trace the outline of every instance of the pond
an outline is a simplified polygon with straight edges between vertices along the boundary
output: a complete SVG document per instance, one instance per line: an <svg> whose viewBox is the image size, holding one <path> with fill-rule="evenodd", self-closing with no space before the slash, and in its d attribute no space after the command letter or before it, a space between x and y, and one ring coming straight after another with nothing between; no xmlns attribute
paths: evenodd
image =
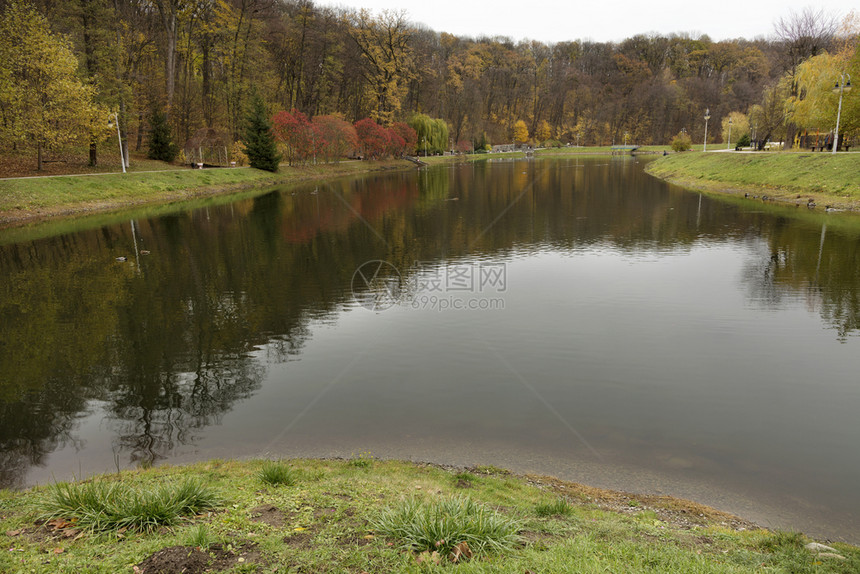
<svg viewBox="0 0 860 574"><path fill-rule="evenodd" d="M143 465L232 457L369 456L465 465L489 464L606 487L687 497L768 525L860 543L860 382L860 224L853 218L735 198L714 198L672 187L643 173L643 159L597 157L485 162L382 173L294 189L264 190L248 196L154 214L137 213L97 224L82 220L56 227L0 231L0 484L17 487Z"/></svg>

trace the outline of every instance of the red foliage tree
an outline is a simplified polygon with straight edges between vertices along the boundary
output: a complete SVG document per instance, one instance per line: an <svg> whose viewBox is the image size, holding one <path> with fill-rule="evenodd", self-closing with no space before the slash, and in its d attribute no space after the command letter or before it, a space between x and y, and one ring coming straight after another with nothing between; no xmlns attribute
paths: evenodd
<svg viewBox="0 0 860 574"><path fill-rule="evenodd" d="M395 122L391 128L398 136L404 140L404 153L415 153L417 148L418 136L416 130L404 122Z"/></svg>
<svg viewBox="0 0 860 574"><path fill-rule="evenodd" d="M292 112L280 111L272 117L272 129L276 139L285 147L286 155L289 165L305 161L314 154L314 135L312 131L312 126L306 115L294 108Z"/></svg>
<svg viewBox="0 0 860 574"><path fill-rule="evenodd" d="M317 153L327 162L332 161L336 162L341 158L347 156L358 147L358 140L355 127L338 116L327 115L313 117L312 124L316 137L316 143Z"/></svg>
<svg viewBox="0 0 860 574"><path fill-rule="evenodd" d="M468 153L472 151L472 143L468 141L462 140L456 143L456 151L459 153Z"/></svg>
<svg viewBox="0 0 860 574"><path fill-rule="evenodd" d="M383 157L387 150L389 137L388 130L382 127L370 118L366 118L355 123L355 127L358 139L359 147L363 153L364 157L376 159Z"/></svg>
<svg viewBox="0 0 860 574"><path fill-rule="evenodd" d="M407 150L405 141L392 127L387 130L388 142L386 149L386 154L395 157L401 157L405 154Z"/></svg>

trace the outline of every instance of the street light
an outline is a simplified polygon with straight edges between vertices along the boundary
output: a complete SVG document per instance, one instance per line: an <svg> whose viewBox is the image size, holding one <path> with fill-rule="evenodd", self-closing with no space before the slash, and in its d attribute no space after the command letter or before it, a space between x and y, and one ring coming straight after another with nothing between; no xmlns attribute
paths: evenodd
<svg viewBox="0 0 860 574"><path fill-rule="evenodd" d="M112 115L114 115L116 123L117 131L119 146L120 158L122 167L122 171L125 175L126 171L126 164L124 155L123 150L118 117L118 112L116 112ZM108 127L110 127L112 121L109 116Z"/></svg>
<svg viewBox="0 0 860 574"><path fill-rule="evenodd" d="M731 140L731 133L733 121L731 117L730 117L728 122L729 128L729 133L728 137L727 150L731 149L730 148Z"/></svg>
<svg viewBox="0 0 860 574"><path fill-rule="evenodd" d="M705 117L704 115L705 123L704 139L703 148L703 152L706 152L707 140L707 130L708 120L710 119L709 108L706 108Z"/></svg>
<svg viewBox="0 0 860 574"><path fill-rule="evenodd" d="M835 154L838 147L839 127L841 112L843 93L848 93L851 89L850 75L843 72L833 89L833 92L839 94L839 100L835 134L832 153Z"/></svg>

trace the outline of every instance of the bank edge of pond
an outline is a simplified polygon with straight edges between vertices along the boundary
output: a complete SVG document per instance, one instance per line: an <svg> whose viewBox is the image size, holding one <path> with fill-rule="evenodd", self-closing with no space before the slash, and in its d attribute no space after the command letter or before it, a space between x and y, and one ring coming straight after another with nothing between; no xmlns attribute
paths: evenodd
<svg viewBox="0 0 860 574"><path fill-rule="evenodd" d="M20 492L0 491L0 535L7 550L0 554L0 570L36 572L74 571L101 572L133 571L143 574L161 567L165 572L228 571L352 571L356 572L449 571L452 556L403 549L401 540L385 536L374 530L373 521L380 513L408 498L427 503L444 499L466 497L506 519L516 520L520 539L514 548L458 562L457 572L509 572L660 571L745 572L770 568L776 571L853 572L860 570L860 548L835 542L831 548L804 547L812 541L797 533L770 532L736 517L699 504L666 496L646 496L599 489L543 476L519 475L491 466L460 468L400 461L379 461L367 453L349 460L298 459L281 462L291 468L292 486L265 483L260 476L267 461L211 461L185 466L171 466L125 471L88 479L85 483L120 484L136 492L149 491L190 478L217 494L221 501L213 510L146 533L124 530L93 534L79 528L72 516L40 523L36 518L40 502L50 496L51 488L43 486Z"/></svg>
<svg viewBox="0 0 860 574"><path fill-rule="evenodd" d="M728 153L692 153L672 154L649 163L645 168L647 173L673 184L693 190L744 196L751 199L778 202L821 211L828 209L854 212L860 209L860 155L846 153L836 154L784 152L766 153Z"/></svg>
<svg viewBox="0 0 860 574"><path fill-rule="evenodd" d="M282 166L278 174L249 168L217 168L198 170L176 170L140 173L60 176L0 180L0 229L31 224L54 219L115 211L138 207L181 202L218 195L234 194L255 188L297 184L386 170L415 169L415 165L400 159L384 161L353 161L329 164L298 166Z"/></svg>

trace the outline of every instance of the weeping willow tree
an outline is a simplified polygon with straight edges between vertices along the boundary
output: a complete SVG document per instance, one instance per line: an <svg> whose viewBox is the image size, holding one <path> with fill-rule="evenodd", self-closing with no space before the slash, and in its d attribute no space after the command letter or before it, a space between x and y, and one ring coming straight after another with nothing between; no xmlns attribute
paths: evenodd
<svg viewBox="0 0 860 574"><path fill-rule="evenodd" d="M424 153L425 149L427 153L441 153L448 149L449 139L449 132L447 123L442 119L434 119L424 114L414 114L409 122L409 126L415 130L417 135L417 139L418 153Z"/></svg>

